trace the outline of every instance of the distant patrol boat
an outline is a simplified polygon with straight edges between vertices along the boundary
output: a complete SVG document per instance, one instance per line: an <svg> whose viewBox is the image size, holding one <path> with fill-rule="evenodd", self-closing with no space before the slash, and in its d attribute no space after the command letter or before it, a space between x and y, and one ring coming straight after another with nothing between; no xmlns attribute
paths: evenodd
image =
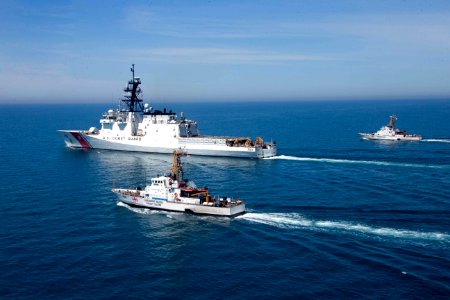
<svg viewBox="0 0 450 300"><path fill-rule="evenodd" d="M125 94L121 100L125 108L115 110L111 109L105 112L100 120L101 129L92 127L88 130L59 130L67 146L77 148L90 148L114 150L160 153L170 153L177 148L183 148L191 155L223 156L228 157L263 158L275 156L277 152L276 142L265 142L262 138L258 137L253 140L248 137L206 136L200 134L196 122L185 118L182 111L179 118L175 112L164 110L155 110L147 104L143 103L140 85L141 81L139 77L134 76L134 63L131 68L132 78L124 90Z"/></svg>
<svg viewBox="0 0 450 300"><path fill-rule="evenodd" d="M151 179L151 184L146 186L144 190L140 188L133 189L113 188L112 191L118 195L120 201L130 206L178 212L183 212L195 214L219 216L232 217L245 213L245 203L239 199L234 199L224 196L220 197L218 196L214 197L210 195L208 188L198 188L194 183L183 178L183 171L180 157L186 153L180 150L173 151L173 161L170 175L164 176L159 176Z"/></svg>
<svg viewBox="0 0 450 300"><path fill-rule="evenodd" d="M380 140L401 141L418 141L422 139L422 135L409 134L405 131L400 130L394 126L397 119L397 115L391 115L390 120L388 125L381 127L381 129L374 133L359 133L363 139L372 140Z"/></svg>

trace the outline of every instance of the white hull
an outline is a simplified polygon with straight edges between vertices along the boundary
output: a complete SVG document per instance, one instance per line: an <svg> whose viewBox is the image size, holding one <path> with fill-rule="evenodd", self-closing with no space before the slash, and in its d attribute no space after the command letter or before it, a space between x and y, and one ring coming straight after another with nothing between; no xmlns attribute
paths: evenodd
<svg viewBox="0 0 450 300"><path fill-rule="evenodd" d="M363 139L370 140L376 140L395 141L419 141L423 138L422 137L417 135L383 135L364 133L360 133L360 134Z"/></svg>
<svg viewBox="0 0 450 300"><path fill-rule="evenodd" d="M153 153L171 153L175 150L181 148L185 149L190 155L219 156L228 157L257 158L262 158L274 156L277 150L275 144L271 145L266 148L258 147L230 147L225 144L225 137L195 137L175 138L168 140L163 144L144 136L122 137L105 137L97 134L91 134L87 131L73 130L59 130L60 133L68 147L77 148L87 148L126 151L144 152Z"/></svg>
<svg viewBox="0 0 450 300"><path fill-rule="evenodd" d="M230 207L219 207L206 205L182 203L174 201L160 200L155 200L150 197L146 197L139 195L138 191L134 191L136 195L124 194L124 190L118 189L111 190L118 195L120 201L131 206L162 210L177 212L191 213L195 214L217 216L232 217L240 215L245 213L245 205L244 203Z"/></svg>

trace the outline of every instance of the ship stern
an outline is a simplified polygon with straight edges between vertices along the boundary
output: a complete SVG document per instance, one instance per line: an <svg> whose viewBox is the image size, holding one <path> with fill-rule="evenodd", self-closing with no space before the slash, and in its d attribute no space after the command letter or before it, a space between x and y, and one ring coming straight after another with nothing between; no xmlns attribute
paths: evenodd
<svg viewBox="0 0 450 300"><path fill-rule="evenodd" d="M273 142L269 144L266 144L262 147L256 149L256 154L258 158L267 158L271 157L276 156L277 152L277 146L275 142Z"/></svg>

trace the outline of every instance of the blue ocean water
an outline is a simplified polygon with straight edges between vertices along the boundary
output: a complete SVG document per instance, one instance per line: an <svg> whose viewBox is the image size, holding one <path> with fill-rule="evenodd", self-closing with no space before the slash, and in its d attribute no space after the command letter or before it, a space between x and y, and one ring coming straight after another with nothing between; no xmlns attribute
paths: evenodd
<svg viewBox="0 0 450 300"><path fill-rule="evenodd" d="M75 150L66 148L56 129L85 129L98 125L99 116L109 107L102 105L0 105L0 179L0 298L96 299L129 298L235 299L248 298L352 299L395 298L450 298L450 101L349 101L341 102L171 104L166 107L198 120L202 134L260 136L278 141L279 155L273 159L255 160L190 156L184 159L187 177L217 193L240 197L246 201L248 213L234 219L198 216L131 208L118 202L110 190L113 184L124 187L142 185L152 176L167 172L171 159L169 155L129 153L100 150ZM393 112L399 116L398 127L424 136L425 140L420 142L391 143L359 140L358 133L378 130Z"/></svg>

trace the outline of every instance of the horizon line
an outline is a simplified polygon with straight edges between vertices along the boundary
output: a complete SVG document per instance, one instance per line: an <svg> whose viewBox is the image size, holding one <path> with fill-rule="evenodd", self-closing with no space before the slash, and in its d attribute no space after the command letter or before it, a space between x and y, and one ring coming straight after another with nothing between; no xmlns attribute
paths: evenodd
<svg viewBox="0 0 450 300"><path fill-rule="evenodd" d="M231 103L236 104L243 103L241 104L256 103L297 103L304 102L302 103L329 102L388 102L386 101L395 102L400 102L411 101L415 102L434 101L450 101L450 96L444 97L419 97L415 98L409 97L375 98L377 97L369 98L338 98L334 99L330 98L314 99L246 99L229 99L206 100L202 99L198 100L194 100L190 99L186 100L171 100L167 101L161 100L144 100L143 103L168 104L188 104L192 103L205 104L222 104ZM40 101L8 102L0 102L0 105L56 105L100 105L118 103L122 100L115 101L97 101L93 102L85 101L75 101L53 102L46 101L40 102Z"/></svg>

